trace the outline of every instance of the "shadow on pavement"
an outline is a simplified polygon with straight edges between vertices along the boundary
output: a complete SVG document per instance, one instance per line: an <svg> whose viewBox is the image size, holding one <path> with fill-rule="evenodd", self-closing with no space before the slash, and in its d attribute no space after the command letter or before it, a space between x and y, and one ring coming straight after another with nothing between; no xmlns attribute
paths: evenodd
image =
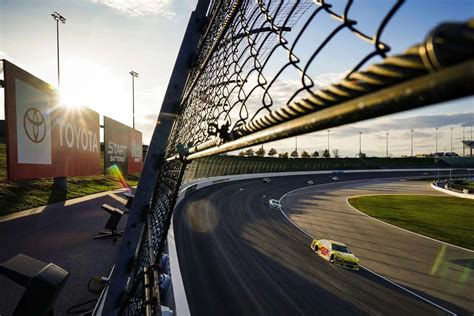
<svg viewBox="0 0 474 316"><path fill-rule="evenodd" d="M65 315L68 308L97 296L87 290L87 284L91 277L108 275L117 255L121 239L116 242L112 239L92 240L93 236L103 228L110 215L101 209L101 205L105 203L125 211L125 206L110 196L106 195L98 198L66 206L62 203L57 203L47 206L42 213L24 217L0 223L0 241L1 247L0 262L3 262L19 253L27 255L45 262L52 262L70 272L70 276L56 303L55 315ZM0 315L10 315L21 297L24 289L3 276L0 276ZM124 215L119 225L119 229L124 230L128 216ZM59 197L65 192L52 193L51 201Z"/></svg>

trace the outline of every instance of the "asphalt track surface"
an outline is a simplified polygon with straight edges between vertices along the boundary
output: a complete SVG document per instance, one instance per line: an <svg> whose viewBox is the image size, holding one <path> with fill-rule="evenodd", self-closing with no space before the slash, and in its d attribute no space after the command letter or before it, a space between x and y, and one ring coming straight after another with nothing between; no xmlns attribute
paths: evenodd
<svg viewBox="0 0 474 316"><path fill-rule="evenodd" d="M457 306L443 306L452 310L466 309L463 313L470 314L466 311L474 311L474 277L472 273L474 266L474 252L458 247L420 236L374 219L352 208L347 202L347 197L360 195L399 194L431 195L445 197L450 195L434 190L427 181L405 181L401 179L381 180L377 179L336 183L304 188L288 193L281 201L285 214L299 227L312 236L324 236L329 239L342 240L357 254L364 266L410 289L415 289L433 297L450 302ZM474 226L465 232L474 234ZM472 218L464 217L464 219L472 222Z"/></svg>
<svg viewBox="0 0 474 316"><path fill-rule="evenodd" d="M286 219L280 211L269 208L266 203L271 198L279 199L283 194L306 185L306 181L311 179L317 184L331 182L331 175L275 177L270 184L263 183L260 179L239 181L216 185L201 189L189 195L176 207L173 221L179 262L191 315L365 315L369 314L390 315L442 315L446 313L406 292L381 278L363 269L357 272L334 266L316 256L309 248L311 239ZM422 175L421 171L398 173L372 173L339 175L342 181L388 177ZM453 307L451 303L435 300L439 305ZM454 311L463 314L463 309Z"/></svg>

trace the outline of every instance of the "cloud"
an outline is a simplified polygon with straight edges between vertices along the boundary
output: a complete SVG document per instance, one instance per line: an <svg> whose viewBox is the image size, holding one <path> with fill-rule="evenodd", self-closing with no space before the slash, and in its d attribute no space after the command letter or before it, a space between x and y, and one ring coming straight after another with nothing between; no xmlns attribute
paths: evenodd
<svg viewBox="0 0 474 316"><path fill-rule="evenodd" d="M132 1L124 0L91 0L91 2L106 5L128 15L133 16L156 15L160 15L171 19L176 15L171 9L171 0L136 0Z"/></svg>

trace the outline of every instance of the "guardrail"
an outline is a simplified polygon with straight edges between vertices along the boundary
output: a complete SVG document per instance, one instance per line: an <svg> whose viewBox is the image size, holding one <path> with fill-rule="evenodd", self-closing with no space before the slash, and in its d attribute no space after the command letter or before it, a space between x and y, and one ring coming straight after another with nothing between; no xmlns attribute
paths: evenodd
<svg viewBox="0 0 474 316"><path fill-rule="evenodd" d="M474 199L474 190L472 189L467 188L463 186L455 185L454 186L452 182L453 180L452 179L448 179L446 180L439 180L432 183L431 185L434 189L450 195L452 195L457 197L470 199Z"/></svg>

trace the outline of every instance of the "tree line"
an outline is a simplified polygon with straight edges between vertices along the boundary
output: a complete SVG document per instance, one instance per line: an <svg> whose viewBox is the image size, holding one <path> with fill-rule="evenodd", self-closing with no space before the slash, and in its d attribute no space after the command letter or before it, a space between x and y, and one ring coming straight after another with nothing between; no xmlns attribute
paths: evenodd
<svg viewBox="0 0 474 316"><path fill-rule="evenodd" d="M318 158L320 157L325 158L329 158L333 157L335 158L339 158L339 149L333 149L331 154L327 148L321 152L315 151L311 154L306 151L302 151L300 154L297 150L292 151L291 153L285 152L278 153L275 148L271 148L266 155L270 157L287 158ZM266 151L262 146L257 150L253 150L255 149L250 148L246 150L239 152L238 157L265 157Z"/></svg>

